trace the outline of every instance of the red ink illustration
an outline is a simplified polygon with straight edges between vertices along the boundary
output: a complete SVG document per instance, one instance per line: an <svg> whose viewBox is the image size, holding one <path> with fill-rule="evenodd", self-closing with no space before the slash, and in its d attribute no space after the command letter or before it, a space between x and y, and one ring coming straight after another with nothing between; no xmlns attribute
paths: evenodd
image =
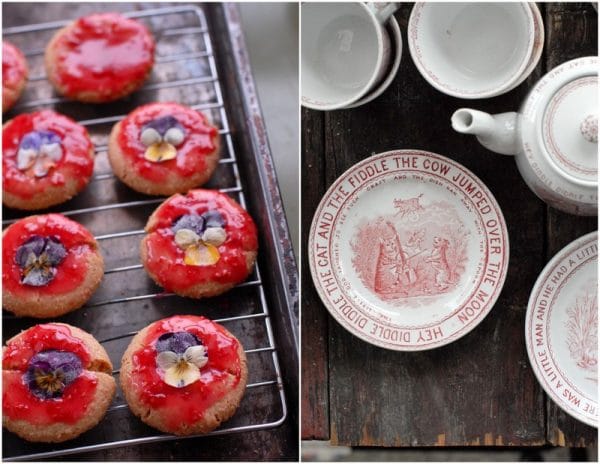
<svg viewBox="0 0 600 464"><path fill-rule="evenodd" d="M408 215L410 220L413 222L418 220L418 212L423 211L423 207L420 204L420 199L424 194L420 194L419 196L405 200L397 199L394 200L394 207L399 211L395 214L403 218Z"/></svg>
<svg viewBox="0 0 600 464"><path fill-rule="evenodd" d="M469 233L456 210L450 203L439 201L421 205L422 194L416 197L407 199L394 198L393 205L395 210L390 214L361 222L357 227L350 245L354 254L352 261L353 267L363 284L382 300L392 300L402 298L443 294L455 288L464 271L467 258L467 238Z"/></svg>
<svg viewBox="0 0 600 464"><path fill-rule="evenodd" d="M435 286L440 290L444 290L448 288L452 281L451 278L451 270L447 258L447 251L449 244L448 239L437 237L433 237L433 248L430 255L425 260L425 262L430 263L435 272Z"/></svg>
<svg viewBox="0 0 600 464"><path fill-rule="evenodd" d="M577 298L574 305L567 309L567 313L569 317L565 325L567 332L567 343L572 360L576 363L578 367L587 371L592 377L585 378L597 382L598 358L597 344L598 342L598 316L597 293L592 295L586 292L583 296Z"/></svg>

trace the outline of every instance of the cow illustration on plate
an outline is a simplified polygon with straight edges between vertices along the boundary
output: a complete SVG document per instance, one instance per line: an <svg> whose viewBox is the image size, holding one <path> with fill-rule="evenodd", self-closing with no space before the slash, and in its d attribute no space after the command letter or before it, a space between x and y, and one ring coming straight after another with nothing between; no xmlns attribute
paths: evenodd
<svg viewBox="0 0 600 464"><path fill-rule="evenodd" d="M365 219L358 223L350 243L353 253L352 266L364 285L379 298L386 301L407 298L444 294L455 288L464 272L467 258L467 239L470 232L465 226L453 205L444 201L434 201L427 203L422 194L409 198L393 198L389 214L380 215L374 218Z"/></svg>

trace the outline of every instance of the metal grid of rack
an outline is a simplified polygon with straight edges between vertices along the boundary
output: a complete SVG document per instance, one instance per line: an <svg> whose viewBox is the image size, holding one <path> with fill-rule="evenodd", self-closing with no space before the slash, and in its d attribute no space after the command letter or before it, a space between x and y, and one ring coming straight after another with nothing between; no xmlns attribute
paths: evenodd
<svg viewBox="0 0 600 464"><path fill-rule="evenodd" d="M246 200L223 98L207 21L203 11L194 6L176 6L132 12L124 12L125 16L143 21L154 34L157 45L156 62L150 81L137 92L124 111L115 111L115 105L102 106L109 113L95 117L74 117L88 129L95 145L96 161L94 175L86 190L75 199L54 210L81 222L93 232L101 246L107 267L102 285L87 305L61 320L81 327L95 335L105 347L114 363L137 330L125 330L128 323L139 329L157 319L178 313L201 313L228 327L242 342L246 348L250 373L246 394L235 416L209 435L220 435L268 429L282 424L287 417L287 407L266 296L258 263L249 279L228 293L208 304L207 314L197 307L206 305L163 292L147 278L137 255L137 245L144 232L143 227L148 214L165 198L148 198L127 190L112 174L106 158L106 141L111 125L121 120L132 109L141 104L157 100L174 100L204 112L218 127L223 140L220 165L207 187L215 188L234 197L246 209ZM76 440L58 445L38 445L28 444L4 431L4 461L48 458L115 447L171 440L182 437L156 433L132 415L119 390L101 425ZM42 64L44 39L70 21L57 21L3 29L3 36L22 49L30 64L30 78L27 90L12 113L17 113L49 107L73 117L71 109L80 114L86 107L55 96L45 76ZM26 323L4 312L5 332L21 330L37 322ZM1 223L5 226L27 215L13 210ZM36 39L40 46L29 45ZM124 230L111 230L116 225Z"/></svg>

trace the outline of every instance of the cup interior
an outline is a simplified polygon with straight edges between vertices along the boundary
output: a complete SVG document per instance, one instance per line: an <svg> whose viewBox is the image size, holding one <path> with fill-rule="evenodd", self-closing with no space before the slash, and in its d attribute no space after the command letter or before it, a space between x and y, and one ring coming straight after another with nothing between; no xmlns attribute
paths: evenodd
<svg viewBox="0 0 600 464"><path fill-rule="evenodd" d="M301 89L303 102L317 106L329 106L348 103L356 100L366 93L375 79L382 60L382 30L364 6L359 3L304 3L302 7L301 62L302 76Z"/></svg>
<svg viewBox="0 0 600 464"><path fill-rule="evenodd" d="M425 3L416 5L412 15L409 27L409 40L419 68L434 85L450 94L480 96L496 93L510 86L524 70L529 60L533 44L534 24L532 12L526 3L510 3Z"/></svg>

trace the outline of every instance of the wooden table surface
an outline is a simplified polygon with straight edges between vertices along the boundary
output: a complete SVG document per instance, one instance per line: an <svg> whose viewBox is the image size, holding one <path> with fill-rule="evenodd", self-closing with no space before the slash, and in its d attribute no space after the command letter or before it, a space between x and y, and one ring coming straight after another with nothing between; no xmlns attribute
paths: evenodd
<svg viewBox="0 0 600 464"><path fill-rule="evenodd" d="M404 48L399 72L390 88L378 99L357 109L327 112L302 110L302 244L308 243L308 231L317 205L330 184L349 167L372 154L395 149L423 149L448 156L472 170L491 189L502 209L508 225L511 253L507 279L502 292L492 311L473 331L450 345L426 352L395 352L376 347L357 339L332 319L314 290L305 249L302 258L302 439L331 440L332 444L359 446L532 446L551 445L581 447L597 445L597 430L571 418L550 400L534 376L525 350L524 327L528 298L537 276L552 256L571 241L597 228L597 218L574 217L548 207L527 188L512 157L493 154L481 146L474 137L455 133L450 126L450 114L464 105L493 113L518 110L529 90L544 73L569 59L597 54L597 14L590 3L538 3L544 19L546 42L541 61L528 79L514 91L491 99L467 101L447 96L432 88L417 71L411 59L405 37L412 4L403 4L395 15L403 32Z"/></svg>

